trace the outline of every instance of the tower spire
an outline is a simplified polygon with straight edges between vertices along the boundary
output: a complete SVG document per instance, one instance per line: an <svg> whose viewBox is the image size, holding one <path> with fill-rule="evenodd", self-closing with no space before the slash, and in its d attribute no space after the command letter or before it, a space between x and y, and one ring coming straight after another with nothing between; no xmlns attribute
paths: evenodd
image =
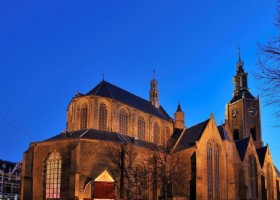
<svg viewBox="0 0 280 200"><path fill-rule="evenodd" d="M159 108L159 99L158 84L157 80L155 78L155 68L153 71L153 78L150 83L150 90L149 95L150 97L150 101L152 104L153 105L157 108Z"/></svg>
<svg viewBox="0 0 280 200"><path fill-rule="evenodd" d="M239 46L238 48L238 60L236 66L236 71L239 72L244 72L244 67L243 69L244 63L241 59L241 51Z"/></svg>
<svg viewBox="0 0 280 200"><path fill-rule="evenodd" d="M177 111L175 112L182 111L180 104L180 101L178 101L178 104Z"/></svg>
<svg viewBox="0 0 280 200"><path fill-rule="evenodd" d="M240 51L240 47L238 45L238 60L241 61L241 56L240 53L241 55Z"/></svg>

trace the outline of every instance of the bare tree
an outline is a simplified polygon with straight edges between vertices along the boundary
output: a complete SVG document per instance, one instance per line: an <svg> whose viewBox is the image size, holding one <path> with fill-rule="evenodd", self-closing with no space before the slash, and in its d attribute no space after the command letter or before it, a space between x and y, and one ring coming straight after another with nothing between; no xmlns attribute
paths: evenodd
<svg viewBox="0 0 280 200"><path fill-rule="evenodd" d="M119 175L119 180L120 198L125 199L144 199L142 200L148 199L149 192L149 172L148 165L144 163L146 159L138 153L134 146L124 144L118 145L120 144L109 144L102 150L102 155L105 160L110 167L111 170L114 174Z"/></svg>
<svg viewBox="0 0 280 200"><path fill-rule="evenodd" d="M161 190L160 194L160 198L166 200L168 197L168 191L172 190L173 192L174 187L181 190L183 194L184 192L182 191L187 191L186 186L188 173L187 172L186 165L183 161L180 156L171 153L171 149L170 146L166 145L167 146L155 146L153 153L153 154L149 159L150 166L153 166L153 170L152 175L154 179L154 184L156 184Z"/></svg>
<svg viewBox="0 0 280 200"><path fill-rule="evenodd" d="M258 44L259 50L258 59L259 71L255 74L255 78L261 81L261 89L264 96L266 100L266 105L276 105L278 108L280 105L280 35L277 35L265 44L264 45ZM277 15L275 27L280 28L280 0L278 0L277 11ZM275 112L277 118L280 118L280 110Z"/></svg>

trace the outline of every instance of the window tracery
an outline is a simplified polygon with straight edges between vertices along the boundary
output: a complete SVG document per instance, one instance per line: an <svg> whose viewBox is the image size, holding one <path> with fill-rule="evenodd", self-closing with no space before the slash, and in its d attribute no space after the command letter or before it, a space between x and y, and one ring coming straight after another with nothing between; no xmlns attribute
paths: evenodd
<svg viewBox="0 0 280 200"><path fill-rule="evenodd" d="M82 106L81 111L81 129L83 129L87 128L87 124L88 112L88 108L86 104Z"/></svg>
<svg viewBox="0 0 280 200"><path fill-rule="evenodd" d="M158 143L159 141L159 134L160 132L159 127L157 123L154 123L153 134L153 141L154 143Z"/></svg>
<svg viewBox="0 0 280 200"><path fill-rule="evenodd" d="M216 200L220 199L220 183L219 176L220 178L219 159L219 148L217 144L213 141L212 140L207 142L207 175L208 195L208 199L211 200L215 199Z"/></svg>
<svg viewBox="0 0 280 200"><path fill-rule="evenodd" d="M138 137L139 139L143 139L144 141L145 137L145 121L143 117L139 117L138 122Z"/></svg>
<svg viewBox="0 0 280 200"><path fill-rule="evenodd" d="M252 154L248 159L248 194L250 199L254 199L257 198L257 191L258 185L257 180L258 182L257 173L257 167L255 158Z"/></svg>
<svg viewBox="0 0 280 200"><path fill-rule="evenodd" d="M128 132L128 116L127 112L123 109L120 111L119 118L119 127L120 133L122 133L127 134Z"/></svg>
<svg viewBox="0 0 280 200"><path fill-rule="evenodd" d="M46 161L46 174L45 193L46 199L58 199L60 198L61 180L61 166L62 164L60 156L55 152L53 151L48 157Z"/></svg>
<svg viewBox="0 0 280 200"><path fill-rule="evenodd" d="M107 130L107 108L105 104L103 102L101 105L100 103L99 112L99 129L102 130Z"/></svg>

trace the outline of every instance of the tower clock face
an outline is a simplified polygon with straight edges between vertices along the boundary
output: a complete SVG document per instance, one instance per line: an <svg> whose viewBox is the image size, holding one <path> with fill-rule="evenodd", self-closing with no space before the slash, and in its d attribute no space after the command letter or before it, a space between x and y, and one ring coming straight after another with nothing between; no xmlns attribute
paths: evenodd
<svg viewBox="0 0 280 200"><path fill-rule="evenodd" d="M238 111L236 107L234 109L233 107L232 113L232 117L235 117L233 118L237 117L238 113Z"/></svg>
<svg viewBox="0 0 280 200"><path fill-rule="evenodd" d="M248 108L248 114L251 116L257 116L258 113L257 112L256 108L252 106Z"/></svg>

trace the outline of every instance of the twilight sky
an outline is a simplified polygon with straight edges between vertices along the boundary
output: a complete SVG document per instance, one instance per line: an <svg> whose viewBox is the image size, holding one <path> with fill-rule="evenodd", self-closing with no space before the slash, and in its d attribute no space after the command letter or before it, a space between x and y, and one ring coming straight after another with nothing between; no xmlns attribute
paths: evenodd
<svg viewBox="0 0 280 200"><path fill-rule="evenodd" d="M1 0L0 5L0 132L0 160L20 161L24 152L32 141L41 141L61 132L65 129L67 105L76 92L86 93L101 81L104 73L105 80L148 100L149 82L153 76L153 69L156 69L156 77L159 83L160 103L173 118L179 100L184 111L186 126L190 127L208 118L212 112L218 125L224 121L225 105L232 97L233 87L232 79L235 73L235 65L237 61L237 47L241 46L241 56L245 64L245 69L249 74L249 86L253 95L261 95L258 89L259 84L253 77L252 73L257 70L257 43L264 43L278 31L274 26L276 11L276 0L237 0L233 1L217 0L155 0L127 1L85 0L81 1L65 0L34 1L28 0ZM280 142L279 129L273 127L275 121L272 115L274 108L265 106L265 99L262 99L262 131L264 144L269 143L275 165L280 169Z"/></svg>

